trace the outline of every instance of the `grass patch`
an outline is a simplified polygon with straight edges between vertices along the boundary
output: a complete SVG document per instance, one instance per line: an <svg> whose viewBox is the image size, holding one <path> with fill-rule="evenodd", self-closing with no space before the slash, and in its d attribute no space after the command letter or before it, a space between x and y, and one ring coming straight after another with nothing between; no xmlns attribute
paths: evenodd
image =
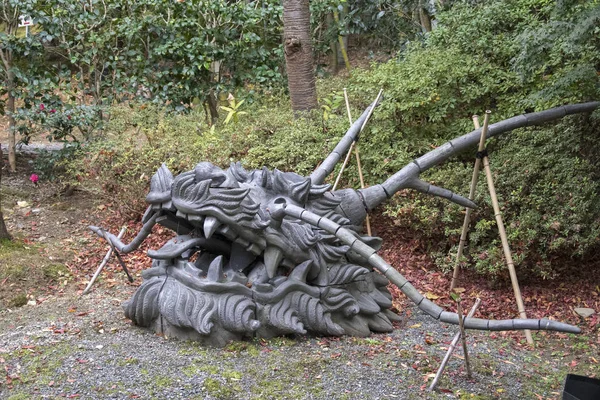
<svg viewBox="0 0 600 400"><path fill-rule="evenodd" d="M213 378L208 378L204 380L203 387L207 394L214 397L218 399L231 399L242 390L238 385L231 385L229 382L225 383Z"/></svg>
<svg viewBox="0 0 600 400"><path fill-rule="evenodd" d="M245 352L252 356L258 356L260 353L260 351L256 344L243 341L233 341L227 345L224 349L227 352L235 353L239 354Z"/></svg>
<svg viewBox="0 0 600 400"><path fill-rule="evenodd" d="M25 293L20 293L15 296L9 300L8 305L10 307L14 308L21 307L27 304L28 299Z"/></svg>
<svg viewBox="0 0 600 400"><path fill-rule="evenodd" d="M42 267L42 272L45 277L52 280L56 280L67 277L70 275L69 271L67 267L61 264L51 264Z"/></svg>
<svg viewBox="0 0 600 400"><path fill-rule="evenodd" d="M158 376L154 378L153 378L155 386L158 388L167 388L173 385L173 379L170 377L166 376L162 375L164 376Z"/></svg>
<svg viewBox="0 0 600 400"><path fill-rule="evenodd" d="M23 300L22 295L16 296L17 293L33 293L45 287L51 281L62 280L69 276L69 271L65 265L50 261L40 250L38 246L28 244L18 239L11 240L0 240L0 280L5 284L4 288L9 288L11 289L0 290L0 308L11 306L13 307L25 304L27 300Z"/></svg>
<svg viewBox="0 0 600 400"><path fill-rule="evenodd" d="M2 191L2 195L3 199L7 201L16 199L17 200L22 200L30 197L30 193L28 191L12 186L3 186Z"/></svg>
<svg viewBox="0 0 600 400"><path fill-rule="evenodd" d="M281 355L276 352L270 352L263 361L256 363L256 368L245 372L244 376L249 375L254 383L250 388L253 398L280 400L294 398L319 398L323 393L323 384L320 377L324 370L332 360L318 356L302 355L302 358L296 359L288 359L281 363ZM274 379L273 374L275 370L278 378Z"/></svg>
<svg viewBox="0 0 600 400"><path fill-rule="evenodd" d="M29 349L22 348L9 353L5 356L6 366L11 373L19 370L19 378L13 381L14 388L18 388L25 385L42 386L46 386L52 381L60 381L66 379L66 374L58 372L60 368L65 362L76 350L70 343L63 342L46 346L39 346Z"/></svg>

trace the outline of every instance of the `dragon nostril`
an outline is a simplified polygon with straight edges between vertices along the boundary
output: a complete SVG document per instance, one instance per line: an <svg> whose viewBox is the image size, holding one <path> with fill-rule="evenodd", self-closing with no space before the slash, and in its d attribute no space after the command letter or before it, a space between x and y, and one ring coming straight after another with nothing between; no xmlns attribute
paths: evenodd
<svg viewBox="0 0 600 400"><path fill-rule="evenodd" d="M279 228L285 215L284 210L287 204L287 200L283 197L279 197L272 201L272 203L267 208L268 211L271 217L270 225L274 228Z"/></svg>

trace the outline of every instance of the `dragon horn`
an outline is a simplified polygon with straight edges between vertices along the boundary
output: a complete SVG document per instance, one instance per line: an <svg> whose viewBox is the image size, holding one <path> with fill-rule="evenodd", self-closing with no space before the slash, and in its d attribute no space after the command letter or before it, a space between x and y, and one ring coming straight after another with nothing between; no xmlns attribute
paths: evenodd
<svg viewBox="0 0 600 400"><path fill-rule="evenodd" d="M459 324L459 318L456 313L446 311L426 298L400 273L376 254L376 250L372 248L359 239L350 231L329 219L313 213L300 207L284 203L279 203L275 214L284 214L325 230L334 235L342 242L368 261L369 265L376 269L384 275L393 283L412 301L425 313L444 323ZM475 318L464 318L464 328L471 329L499 331L531 329L529 330L550 330L571 333L579 333L582 331L577 327L564 323L543 319L523 319L491 320Z"/></svg>
<svg viewBox="0 0 600 400"><path fill-rule="evenodd" d="M480 139L482 127L467 134L452 140L442 145L413 161L381 184L364 189L358 191L365 207L369 211L388 199L401 189L412 188L423 191L427 184L419 180L419 174L476 144ZM562 106L539 112L531 113L518 116L498 122L489 126L487 134L488 138L508 132L518 128L539 125L549 121L560 119L568 115L590 112L599 107L600 101ZM441 188L442 197L457 199L456 195ZM438 190L428 191L432 194L437 194Z"/></svg>
<svg viewBox="0 0 600 400"><path fill-rule="evenodd" d="M334 149L316 169L311 173L310 178L313 185L322 184L327 176L331 173L338 162L347 152L351 145L357 138L364 126L366 121L370 118L381 97L381 90L376 99L352 125Z"/></svg>

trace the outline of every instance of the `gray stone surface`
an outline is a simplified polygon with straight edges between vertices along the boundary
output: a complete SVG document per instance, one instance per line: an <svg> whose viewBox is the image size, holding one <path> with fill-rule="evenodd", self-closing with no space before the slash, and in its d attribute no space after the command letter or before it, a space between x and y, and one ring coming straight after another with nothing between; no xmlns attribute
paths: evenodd
<svg viewBox="0 0 600 400"><path fill-rule="evenodd" d="M575 308L574 311L579 315L584 318L587 318L594 314L595 314L596 311L594 309L590 308Z"/></svg>

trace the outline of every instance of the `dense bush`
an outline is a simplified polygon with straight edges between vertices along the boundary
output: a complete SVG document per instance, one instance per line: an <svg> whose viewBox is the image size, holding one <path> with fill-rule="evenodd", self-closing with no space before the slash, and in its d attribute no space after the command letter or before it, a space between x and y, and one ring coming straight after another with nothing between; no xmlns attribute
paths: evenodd
<svg viewBox="0 0 600 400"><path fill-rule="evenodd" d="M164 161L174 173L190 169L199 161L209 161L223 168L233 162L242 161L246 168L258 168L266 167L307 174L330 152L347 128L346 116L333 116L324 122L317 113L311 118L295 119L288 101L276 96L271 102L257 103L244 108L248 113L239 117L240 123L219 124L209 127L206 123L202 111L196 108L185 114L175 114L155 106L145 104L132 106L124 105L112 107L110 120L106 125L102 136L85 144L79 151L77 157L67 161L70 176L106 198L112 199L132 215L143 211L143 202L148 189L149 179Z"/></svg>

